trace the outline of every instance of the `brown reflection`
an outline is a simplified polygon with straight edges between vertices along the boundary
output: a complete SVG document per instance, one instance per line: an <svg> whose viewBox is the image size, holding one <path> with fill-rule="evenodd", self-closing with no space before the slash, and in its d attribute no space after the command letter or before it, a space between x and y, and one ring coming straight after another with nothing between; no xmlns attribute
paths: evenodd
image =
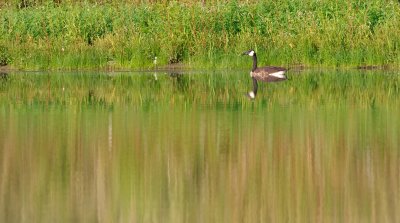
<svg viewBox="0 0 400 223"><path fill-rule="evenodd" d="M144 111L123 107L117 107L112 109L72 106L67 107L15 106L1 106L0 112L0 222L366 222L399 222L400 196L398 174L400 169L399 150L399 118L391 114L398 114L398 110L343 108L281 108L273 107L250 112L245 110L232 111L198 110L194 108L179 110L169 108Z"/></svg>

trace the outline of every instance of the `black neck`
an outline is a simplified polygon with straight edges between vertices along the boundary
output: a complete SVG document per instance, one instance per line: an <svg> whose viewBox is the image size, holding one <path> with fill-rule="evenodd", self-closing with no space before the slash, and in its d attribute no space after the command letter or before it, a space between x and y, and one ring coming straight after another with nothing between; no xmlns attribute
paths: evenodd
<svg viewBox="0 0 400 223"><path fill-rule="evenodd" d="M253 66L252 71L256 70L257 68L257 57L255 52L253 56L252 55L253 59Z"/></svg>
<svg viewBox="0 0 400 223"><path fill-rule="evenodd" d="M257 81L253 76L252 80L253 78L253 92L255 96L257 94L258 86Z"/></svg>

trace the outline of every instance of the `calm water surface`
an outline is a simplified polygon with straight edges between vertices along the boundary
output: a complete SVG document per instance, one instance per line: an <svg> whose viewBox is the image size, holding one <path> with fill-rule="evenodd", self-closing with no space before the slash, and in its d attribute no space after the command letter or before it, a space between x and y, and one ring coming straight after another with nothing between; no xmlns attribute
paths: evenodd
<svg viewBox="0 0 400 223"><path fill-rule="evenodd" d="M372 107L354 106L339 106L269 105L240 108L217 106L154 106L144 108L125 103L113 106L62 104L33 104L1 103L0 111L0 222L400 222L400 108L393 106Z"/></svg>

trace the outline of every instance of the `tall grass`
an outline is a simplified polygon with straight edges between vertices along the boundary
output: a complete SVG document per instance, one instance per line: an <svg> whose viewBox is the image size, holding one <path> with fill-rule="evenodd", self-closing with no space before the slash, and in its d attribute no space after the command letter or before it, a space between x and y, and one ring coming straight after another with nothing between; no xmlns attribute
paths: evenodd
<svg viewBox="0 0 400 223"><path fill-rule="evenodd" d="M354 1L298 1L281 0L273 1L240 3L236 1L204 3L187 2L167 2L140 4L134 4L127 1L121 3L106 1L96 3L67 1L59 3L34 1L29 7L17 8L17 2L0 8L0 47L7 50L8 63L13 67L27 69L64 69L107 68L112 69L152 67L153 58L157 56L160 66L175 63L182 63L189 67L216 68L235 68L244 66L243 58L236 56L243 51L253 47L259 52L260 62L281 65L295 65L299 64L325 66L387 65L396 66L400 65L400 4L396 1L374 1L368 2Z"/></svg>

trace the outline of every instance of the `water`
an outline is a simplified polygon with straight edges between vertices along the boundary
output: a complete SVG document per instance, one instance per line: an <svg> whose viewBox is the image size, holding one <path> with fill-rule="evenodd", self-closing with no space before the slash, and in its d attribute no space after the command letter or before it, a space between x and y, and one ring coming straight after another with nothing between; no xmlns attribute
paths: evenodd
<svg viewBox="0 0 400 223"><path fill-rule="evenodd" d="M198 104L194 103L180 104L186 100L158 104L152 103L145 105L118 97L122 102L111 104L96 101L83 103L74 96L69 96L69 100L58 102L59 97L46 91L31 98L20 93L13 87L3 85L0 97L0 222L400 222L400 116L400 107L383 99L376 99L373 106L357 103L351 98L339 106L333 106L329 103L316 103L312 95L303 95L302 103L289 104L280 97L272 97L268 103L250 102L245 98L233 107L229 102ZM31 89L19 91L35 92L42 86L39 80ZM207 95L211 92L191 92L192 96ZM16 94L21 101L11 100ZM290 87L295 81L282 86ZM327 97L333 93L325 90ZM383 89L374 94L383 94ZM93 88L97 93L102 89ZM268 90L262 88L265 95Z"/></svg>

